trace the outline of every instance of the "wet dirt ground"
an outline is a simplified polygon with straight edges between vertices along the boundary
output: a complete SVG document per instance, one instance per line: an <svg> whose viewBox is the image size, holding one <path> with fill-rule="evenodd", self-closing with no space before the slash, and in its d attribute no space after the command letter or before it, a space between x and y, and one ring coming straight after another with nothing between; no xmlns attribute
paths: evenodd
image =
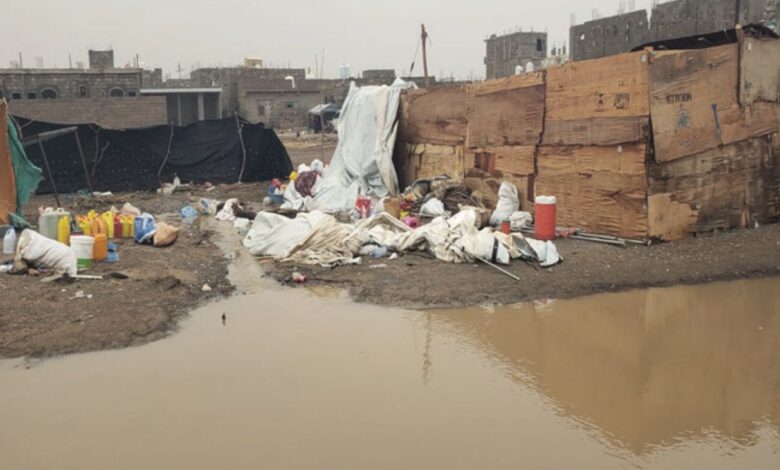
<svg viewBox="0 0 780 470"><path fill-rule="evenodd" d="M623 291L628 289L780 275L780 224L752 230L726 232L670 244L626 249L572 240L556 242L565 262L549 270L540 270L516 261L507 269L523 279L519 283L483 265L453 265L435 261L423 254L408 254L396 260L366 260L364 265L329 269L262 262L263 270L256 273L255 282L266 276L288 286L292 272L299 271L310 277L305 287L344 289L358 302L409 308L446 307L504 304L547 298L567 298L594 293ZM81 281L66 285L41 283L40 278L0 275L0 291L3 295L0 311L0 357L47 356L138 345L161 338L176 330L178 322L196 306L231 293L232 286L225 278L228 263L214 230L232 232L231 224L210 225L206 223L184 228L180 239L172 248L156 249L125 242L120 246L120 262L115 265L100 265L92 274L102 274L114 271L129 275L129 280ZM103 210L129 202L155 215L176 213L184 205L204 197L218 199L237 197L256 210L261 208L267 184L220 185L209 191L199 186L167 196L146 192L119 194L103 198L62 197L63 204L78 214L92 209ZM332 145L322 150L310 141L290 146L291 158L296 165L333 152ZM35 220L37 207L55 205L53 196L36 196L27 206L28 220ZM237 239L225 250L232 256L242 249ZM74 299L79 290L92 299ZM210 293L202 290L204 283L212 287Z"/></svg>
<svg viewBox="0 0 780 470"><path fill-rule="evenodd" d="M639 288L667 286L780 275L780 223L751 230L731 231L689 239L681 242L624 248L575 240L559 240L555 242L564 262L550 269L539 269L526 263L516 262L504 268L522 279L517 281L483 264L446 264L421 253L406 254L394 260L366 258L361 265L330 268L307 265L264 263L268 275L287 285L297 286L290 281L293 271L308 276L307 285L324 285L346 289L355 301L408 308L459 307L486 304L506 304L550 298L560 299L605 292L616 292Z"/></svg>
<svg viewBox="0 0 780 470"><path fill-rule="evenodd" d="M197 310L185 320L179 333L165 340L125 350L74 355L40 362L0 360L0 469L168 469L172 468L387 469L563 468L568 469L775 469L780 459L780 278L628 292L505 307L415 312L353 303L327 292L283 289L268 279L254 283L257 265L240 253L231 272L241 294Z"/></svg>

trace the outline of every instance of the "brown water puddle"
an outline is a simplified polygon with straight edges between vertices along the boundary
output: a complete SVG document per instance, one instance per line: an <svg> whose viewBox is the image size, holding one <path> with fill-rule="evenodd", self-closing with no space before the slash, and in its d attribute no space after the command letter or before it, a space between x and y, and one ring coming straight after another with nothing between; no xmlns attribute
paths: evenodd
<svg viewBox="0 0 780 470"><path fill-rule="evenodd" d="M143 347L47 360L28 369L22 361L0 362L0 469L374 469L633 468L664 469L780 469L780 278L689 287L658 289L504 308L423 312L408 312L351 303L330 293L270 289L234 298L196 311L176 336Z"/></svg>

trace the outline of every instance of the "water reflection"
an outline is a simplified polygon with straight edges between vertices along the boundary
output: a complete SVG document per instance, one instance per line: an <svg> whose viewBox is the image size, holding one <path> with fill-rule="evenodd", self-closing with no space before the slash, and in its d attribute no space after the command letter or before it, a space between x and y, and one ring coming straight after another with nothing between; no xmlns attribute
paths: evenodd
<svg viewBox="0 0 780 470"><path fill-rule="evenodd" d="M595 427L606 439L640 457L661 449L693 441L718 439L724 446L754 446L760 429L767 425L780 430L780 297L777 280L761 280L704 286L649 290L532 305L497 308L490 314L483 309L471 311L429 311L433 332L453 329L500 363L513 382L534 387L550 399L559 413ZM426 352L424 360L436 364L435 353Z"/></svg>

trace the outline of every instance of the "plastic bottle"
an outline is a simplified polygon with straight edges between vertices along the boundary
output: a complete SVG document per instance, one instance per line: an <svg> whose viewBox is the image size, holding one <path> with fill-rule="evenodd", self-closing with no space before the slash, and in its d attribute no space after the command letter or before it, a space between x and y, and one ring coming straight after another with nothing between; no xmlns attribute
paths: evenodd
<svg viewBox="0 0 780 470"><path fill-rule="evenodd" d="M57 241L69 246L71 233L70 220L70 214L61 214L58 223Z"/></svg>
<svg viewBox="0 0 780 470"><path fill-rule="evenodd" d="M13 255L15 252L17 239L14 227L9 227L4 237L3 242L3 255Z"/></svg>
<svg viewBox="0 0 780 470"><path fill-rule="evenodd" d="M48 238L56 240L58 239L58 226L59 214L51 208L46 208L44 212L39 216L38 226L40 234Z"/></svg>
<svg viewBox="0 0 780 470"><path fill-rule="evenodd" d="M105 233L99 233L94 236L93 258L98 262L106 260L108 256L108 242L107 237Z"/></svg>
<svg viewBox="0 0 780 470"><path fill-rule="evenodd" d="M113 214L112 212L106 212L101 215L104 222L106 229L106 234L108 239L114 239L115 237L114 227Z"/></svg>
<svg viewBox="0 0 780 470"><path fill-rule="evenodd" d="M119 216L114 214L113 218L114 230L114 237L115 239L119 239L123 237L123 226Z"/></svg>

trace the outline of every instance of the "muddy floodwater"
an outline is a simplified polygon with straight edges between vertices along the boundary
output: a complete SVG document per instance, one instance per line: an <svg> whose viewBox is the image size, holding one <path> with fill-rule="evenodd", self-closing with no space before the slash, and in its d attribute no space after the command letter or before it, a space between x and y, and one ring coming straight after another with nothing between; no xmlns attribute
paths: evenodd
<svg viewBox="0 0 780 470"><path fill-rule="evenodd" d="M84 354L31 363L20 360L0 362L0 469L425 469L780 469L780 278L689 287L657 289L507 307L448 311L414 312L354 304L333 291L291 291L267 285L238 287L246 293L196 311L174 336L148 345L119 351Z"/></svg>

